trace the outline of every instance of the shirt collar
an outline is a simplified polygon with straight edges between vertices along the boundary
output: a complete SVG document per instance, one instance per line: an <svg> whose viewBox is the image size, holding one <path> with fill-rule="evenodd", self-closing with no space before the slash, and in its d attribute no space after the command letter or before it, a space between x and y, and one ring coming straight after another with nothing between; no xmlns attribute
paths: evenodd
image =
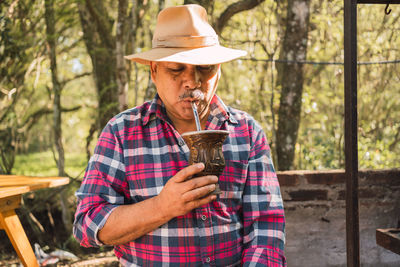
<svg viewBox="0 0 400 267"><path fill-rule="evenodd" d="M215 94L210 104L211 112L210 111L210 116L216 117L220 122L228 121L233 124L237 124L238 123L236 119L230 113L227 107L221 99L216 95Z"/></svg>
<svg viewBox="0 0 400 267"><path fill-rule="evenodd" d="M149 102L149 106L147 110L142 119L143 125L145 125L149 122L153 120L157 117L161 118L160 119L168 121L168 116L167 118L165 106L158 94L156 94L153 100Z"/></svg>
<svg viewBox="0 0 400 267"><path fill-rule="evenodd" d="M165 121L170 121L167 115L165 106L158 94L157 93L153 100L149 102L149 107L143 117L143 125L145 125L149 122L157 117ZM220 98L215 94L210 104L211 111L210 116L217 118L221 123L228 120L231 124L238 124L237 120L231 115L227 107Z"/></svg>

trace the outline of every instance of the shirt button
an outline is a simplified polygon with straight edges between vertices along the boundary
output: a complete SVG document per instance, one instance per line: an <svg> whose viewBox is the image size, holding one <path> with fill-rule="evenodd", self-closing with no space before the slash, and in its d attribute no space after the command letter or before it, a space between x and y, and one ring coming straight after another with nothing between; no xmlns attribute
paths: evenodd
<svg viewBox="0 0 400 267"><path fill-rule="evenodd" d="M205 259L206 263L210 263L211 261L210 257L208 257Z"/></svg>
<svg viewBox="0 0 400 267"><path fill-rule="evenodd" d="M180 139L178 142L179 146L183 146L185 144L183 140Z"/></svg>
<svg viewBox="0 0 400 267"><path fill-rule="evenodd" d="M203 214L202 216L201 214L201 218L203 221L207 220L207 216Z"/></svg>

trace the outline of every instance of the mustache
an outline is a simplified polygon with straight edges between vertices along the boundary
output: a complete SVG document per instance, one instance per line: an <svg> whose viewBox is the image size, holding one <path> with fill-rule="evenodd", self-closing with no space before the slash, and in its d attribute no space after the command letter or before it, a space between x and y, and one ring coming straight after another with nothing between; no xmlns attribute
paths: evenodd
<svg viewBox="0 0 400 267"><path fill-rule="evenodd" d="M183 100L187 98L190 98L198 100L204 100L204 93L199 89L196 89L192 90L187 90L182 94L179 97L180 100Z"/></svg>

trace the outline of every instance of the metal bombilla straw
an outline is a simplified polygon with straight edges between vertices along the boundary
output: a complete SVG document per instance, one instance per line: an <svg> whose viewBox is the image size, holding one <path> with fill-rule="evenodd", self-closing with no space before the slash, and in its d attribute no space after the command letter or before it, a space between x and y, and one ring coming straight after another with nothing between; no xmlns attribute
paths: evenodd
<svg viewBox="0 0 400 267"><path fill-rule="evenodd" d="M191 104L195 120L197 131L201 131L201 126L196 104L195 101L192 101ZM202 93L201 90L197 89L192 92L191 91L191 96L198 99L202 100L204 97L203 91Z"/></svg>
<svg viewBox="0 0 400 267"><path fill-rule="evenodd" d="M197 131L201 131L201 126L198 113L196 104L193 100L191 103L191 105L192 107L195 120Z"/></svg>

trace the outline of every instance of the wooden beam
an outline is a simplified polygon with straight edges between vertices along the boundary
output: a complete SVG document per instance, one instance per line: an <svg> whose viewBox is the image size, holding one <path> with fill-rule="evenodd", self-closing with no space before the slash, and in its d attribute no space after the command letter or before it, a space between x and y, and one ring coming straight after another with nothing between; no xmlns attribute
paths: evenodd
<svg viewBox="0 0 400 267"><path fill-rule="evenodd" d="M392 228L388 228L390 229L377 229L376 232L376 243L381 246L395 253L400 255L400 229Z"/></svg>
<svg viewBox="0 0 400 267"><path fill-rule="evenodd" d="M22 226L19 219L14 210L10 210L8 211L0 212L0 223L6 232L23 265L27 267L39 267L39 265L32 248Z"/></svg>
<svg viewBox="0 0 400 267"><path fill-rule="evenodd" d="M21 195L14 195L16 196L12 196L5 198L1 198L0 201L0 212L11 210L14 210L20 207L21 201Z"/></svg>

